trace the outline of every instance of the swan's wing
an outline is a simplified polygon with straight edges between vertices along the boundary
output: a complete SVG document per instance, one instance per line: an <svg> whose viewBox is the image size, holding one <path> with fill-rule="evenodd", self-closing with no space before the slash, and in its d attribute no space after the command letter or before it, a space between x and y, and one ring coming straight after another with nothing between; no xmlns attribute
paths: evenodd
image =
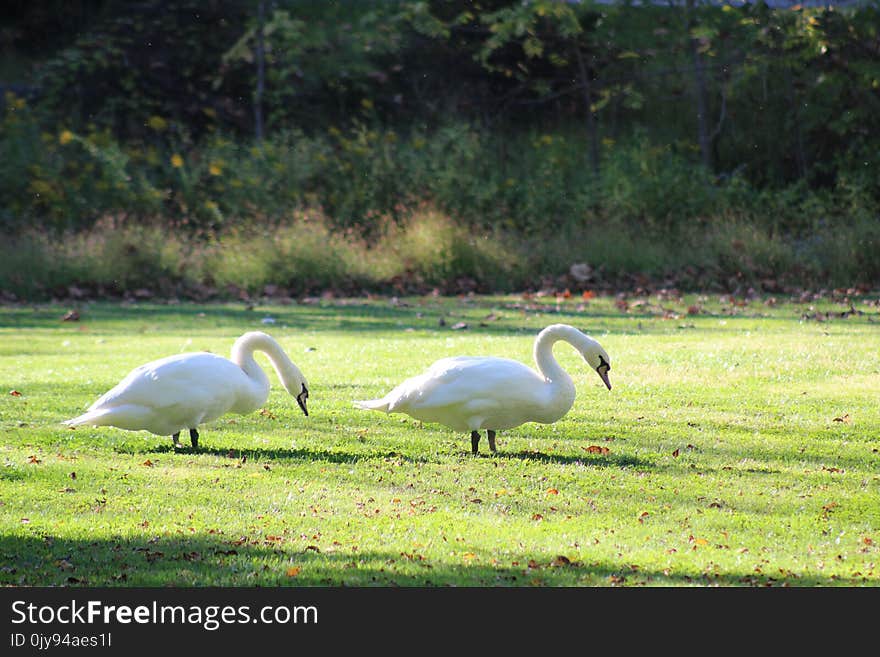
<svg viewBox="0 0 880 657"><path fill-rule="evenodd" d="M517 361L501 358L465 357L454 357L438 360L423 374L409 379L401 384L387 396L390 411L424 410L465 404L472 408L479 406L492 406L496 404L509 404L513 401L531 402L543 387L544 378L531 368Z"/></svg>
<svg viewBox="0 0 880 657"><path fill-rule="evenodd" d="M159 409L170 409L184 406L188 408L207 408L219 405L228 407L236 397L238 389L246 379L244 372L234 363L222 357L207 353L177 355L157 360L135 368L118 384L103 395L90 406L89 410L104 409L131 405Z"/></svg>

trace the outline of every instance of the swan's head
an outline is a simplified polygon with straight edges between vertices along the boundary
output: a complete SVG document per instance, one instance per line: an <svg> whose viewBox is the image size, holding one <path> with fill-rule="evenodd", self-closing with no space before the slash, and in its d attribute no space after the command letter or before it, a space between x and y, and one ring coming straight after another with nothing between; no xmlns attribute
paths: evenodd
<svg viewBox="0 0 880 657"><path fill-rule="evenodd" d="M304 380L301 384L301 391L296 395L296 399L299 406L305 415L308 416L307 404L307 400L309 395L307 385Z"/></svg>
<svg viewBox="0 0 880 657"><path fill-rule="evenodd" d="M582 352L583 358L598 374L608 389L611 390L611 385L608 374L611 368L610 358L605 350L594 340L590 340L586 347Z"/></svg>

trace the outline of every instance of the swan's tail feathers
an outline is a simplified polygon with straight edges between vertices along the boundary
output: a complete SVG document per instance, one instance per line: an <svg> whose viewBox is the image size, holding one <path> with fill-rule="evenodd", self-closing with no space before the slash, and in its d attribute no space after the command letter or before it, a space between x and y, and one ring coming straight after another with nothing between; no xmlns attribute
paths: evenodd
<svg viewBox="0 0 880 657"><path fill-rule="evenodd" d="M109 412L105 409L101 410L95 410L89 411L71 419L63 421L62 424L73 427L84 425L98 426L104 424L102 418Z"/></svg>
<svg viewBox="0 0 880 657"><path fill-rule="evenodd" d="M354 401L353 404L357 407L366 410L375 410L387 412L389 411L389 401L385 398L378 399Z"/></svg>

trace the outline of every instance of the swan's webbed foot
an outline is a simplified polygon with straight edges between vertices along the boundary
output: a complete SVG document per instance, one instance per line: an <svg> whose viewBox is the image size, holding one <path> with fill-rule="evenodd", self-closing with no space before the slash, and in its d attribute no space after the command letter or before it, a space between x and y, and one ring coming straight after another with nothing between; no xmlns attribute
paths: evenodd
<svg viewBox="0 0 880 657"><path fill-rule="evenodd" d="M199 435L196 429L190 429L190 436L192 447L194 451L198 449L198 441Z"/></svg>
<svg viewBox="0 0 880 657"><path fill-rule="evenodd" d="M174 448L181 448L182 446L180 442L179 443L179 438L180 432L179 432L172 434L172 439Z"/></svg>
<svg viewBox="0 0 880 657"><path fill-rule="evenodd" d="M496 432L493 430L487 430L487 436L491 452L496 453L496 444L495 440L496 436Z"/></svg>
<svg viewBox="0 0 880 657"><path fill-rule="evenodd" d="M478 452L478 447L480 439L480 435L478 431L472 431L471 434L472 454L477 456Z"/></svg>

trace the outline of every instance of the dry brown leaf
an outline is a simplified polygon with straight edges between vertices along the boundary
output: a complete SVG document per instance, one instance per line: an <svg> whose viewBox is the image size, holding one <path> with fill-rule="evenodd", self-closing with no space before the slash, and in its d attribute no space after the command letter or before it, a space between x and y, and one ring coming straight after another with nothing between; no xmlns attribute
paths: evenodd
<svg viewBox="0 0 880 657"><path fill-rule="evenodd" d="M144 466L149 467L153 467L154 464L153 463L151 460L147 459L146 461L141 464Z"/></svg>
<svg viewBox="0 0 880 657"><path fill-rule="evenodd" d="M43 461L34 455L30 455L28 458L28 463L31 464L38 464L42 462Z"/></svg>
<svg viewBox="0 0 880 657"><path fill-rule="evenodd" d="M672 452L672 456L676 458L679 456L680 452L681 451L677 448Z"/></svg>
<svg viewBox="0 0 880 657"><path fill-rule="evenodd" d="M608 455L610 453L610 449L603 446L592 445L584 449L589 453L596 453L604 455Z"/></svg>
<svg viewBox="0 0 880 657"><path fill-rule="evenodd" d="M549 495L558 495L559 493L558 489L554 488L550 488L545 492Z"/></svg>
<svg viewBox="0 0 880 657"><path fill-rule="evenodd" d="M9 393L11 396L18 397L22 396L22 395L19 391L15 390L11 390Z"/></svg>
<svg viewBox="0 0 880 657"><path fill-rule="evenodd" d="M833 418L833 421L836 422L846 423L850 423L850 417L847 412L846 414Z"/></svg>

